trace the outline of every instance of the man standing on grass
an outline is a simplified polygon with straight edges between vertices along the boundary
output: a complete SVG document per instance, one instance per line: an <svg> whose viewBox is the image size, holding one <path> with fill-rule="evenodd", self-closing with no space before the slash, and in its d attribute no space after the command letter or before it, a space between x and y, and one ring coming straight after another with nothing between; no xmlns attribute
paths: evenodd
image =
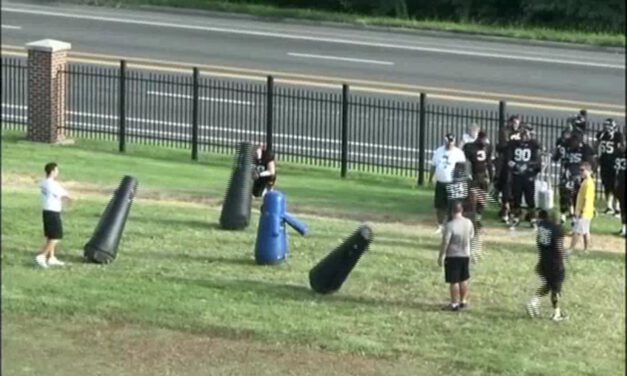
<svg viewBox="0 0 627 376"><path fill-rule="evenodd" d="M432 166L429 177L429 185L432 181L435 173L436 179L436 183L434 199L434 206L436 211L438 226L436 234L442 233L449 205L446 186L453 181L453 172L457 163L466 161L463 151L455 146L455 137L449 132L445 137L445 143L437 149L434 153L432 161Z"/></svg>
<svg viewBox="0 0 627 376"><path fill-rule="evenodd" d="M575 213L575 217L572 240L570 250L573 251L578 242L579 237L583 236L584 246L584 252L587 252L590 241L590 227L591 221L594 215L595 205L595 182L591 175L592 173L591 163L585 162L581 164L580 171L583 180L577 194Z"/></svg>
<svg viewBox="0 0 627 376"><path fill-rule="evenodd" d="M71 199L68 192L58 183L56 179L59 174L59 170L58 165L54 162L51 162L45 165L46 178L42 182L40 186L42 195L43 213L43 224L46 241L40 252L35 259L36 263L43 268L47 268L50 266L62 266L65 264L55 257L55 250L56 246L63 236L63 229L61 217L62 203L63 198Z"/></svg>
<svg viewBox="0 0 627 376"><path fill-rule="evenodd" d="M553 218L549 218L549 214L544 210L540 210L539 215L538 229L536 237L537 245L539 252L539 260L535 270L543 281L543 285L538 290L527 306L527 311L531 317L535 317L539 316L539 302L541 297L546 296L550 291L551 295L551 302L554 309L552 320L557 321L561 321L566 317L562 315L559 306L559 302L562 286L565 276L563 244L564 234L555 214Z"/></svg>
<svg viewBox="0 0 627 376"><path fill-rule="evenodd" d="M438 258L438 267L444 264L445 274L445 281L450 285L450 295L451 301L447 308L454 311L465 308L467 303L469 284L469 264L471 253L471 241L474 236L474 226L470 220L462 216L463 209L460 201L453 204L453 217L447 224L443 234L441 247Z"/></svg>

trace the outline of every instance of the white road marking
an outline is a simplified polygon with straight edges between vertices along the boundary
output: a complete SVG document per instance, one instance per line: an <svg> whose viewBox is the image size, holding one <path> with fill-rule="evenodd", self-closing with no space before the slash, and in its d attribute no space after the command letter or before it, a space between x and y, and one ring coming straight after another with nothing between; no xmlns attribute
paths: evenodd
<svg viewBox="0 0 627 376"><path fill-rule="evenodd" d="M10 25L6 25L2 24L1 27L3 29L7 29L20 30L23 28L20 26Z"/></svg>
<svg viewBox="0 0 627 376"><path fill-rule="evenodd" d="M220 103L232 104L236 104L248 106L254 106L255 103L248 101L242 101L226 99L221 98L207 97L200 96L198 100ZM161 96L165 97L178 98L193 99L193 96L189 95L179 94L166 92L152 91L147 91L148 96L149 95Z"/></svg>
<svg viewBox="0 0 627 376"><path fill-rule="evenodd" d="M330 43L336 44L362 46L425 52L429 52L462 56L482 57L507 60L522 61L580 66L623 70L627 68L622 64L612 64L578 60L574 59L559 59L544 57L524 56L520 53L514 54L507 54L467 51L456 49L450 49L376 42L361 41L337 38L312 36L250 30L179 24L166 22L148 21L117 17L110 17L39 10L2 7L3 12L8 12L88 20L139 25L213 32L279 38L284 39Z"/></svg>
<svg viewBox="0 0 627 376"><path fill-rule="evenodd" d="M369 64L384 65L391 66L395 65L394 62L386 61L353 58L333 56L312 54L289 52L287 54L288 56L304 58L315 59L330 60L350 62Z"/></svg>

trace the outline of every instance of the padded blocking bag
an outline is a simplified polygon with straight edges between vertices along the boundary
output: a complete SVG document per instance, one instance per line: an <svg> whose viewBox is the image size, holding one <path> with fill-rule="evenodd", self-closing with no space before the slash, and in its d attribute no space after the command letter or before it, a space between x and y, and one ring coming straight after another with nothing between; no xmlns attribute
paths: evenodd
<svg viewBox="0 0 627 376"><path fill-rule="evenodd" d="M245 228L249 225L251 214L253 179L253 145L248 142L242 142L239 146L238 152L234 161L233 170L229 183L222 208L220 219L220 224L223 229L234 230L240 230Z"/></svg>

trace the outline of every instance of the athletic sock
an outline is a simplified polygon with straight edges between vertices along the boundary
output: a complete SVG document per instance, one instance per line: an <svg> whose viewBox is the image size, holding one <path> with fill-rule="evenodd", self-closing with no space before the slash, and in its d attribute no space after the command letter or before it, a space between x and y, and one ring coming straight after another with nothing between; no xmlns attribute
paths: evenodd
<svg viewBox="0 0 627 376"><path fill-rule="evenodd" d="M554 316L559 316L557 317L561 316L560 308L555 308L554 311Z"/></svg>
<svg viewBox="0 0 627 376"><path fill-rule="evenodd" d="M533 296L530 302L531 305L536 306L539 304L539 297L537 296Z"/></svg>

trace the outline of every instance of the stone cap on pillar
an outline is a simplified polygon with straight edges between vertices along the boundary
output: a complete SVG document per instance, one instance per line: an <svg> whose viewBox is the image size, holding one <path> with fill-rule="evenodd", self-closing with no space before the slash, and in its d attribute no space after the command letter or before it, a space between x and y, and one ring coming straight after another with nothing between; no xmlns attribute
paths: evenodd
<svg viewBox="0 0 627 376"><path fill-rule="evenodd" d="M31 42L26 44L26 48L29 50L35 50L49 52L53 53L61 51L70 50L72 45L69 43L51 39L44 39L37 41Z"/></svg>

